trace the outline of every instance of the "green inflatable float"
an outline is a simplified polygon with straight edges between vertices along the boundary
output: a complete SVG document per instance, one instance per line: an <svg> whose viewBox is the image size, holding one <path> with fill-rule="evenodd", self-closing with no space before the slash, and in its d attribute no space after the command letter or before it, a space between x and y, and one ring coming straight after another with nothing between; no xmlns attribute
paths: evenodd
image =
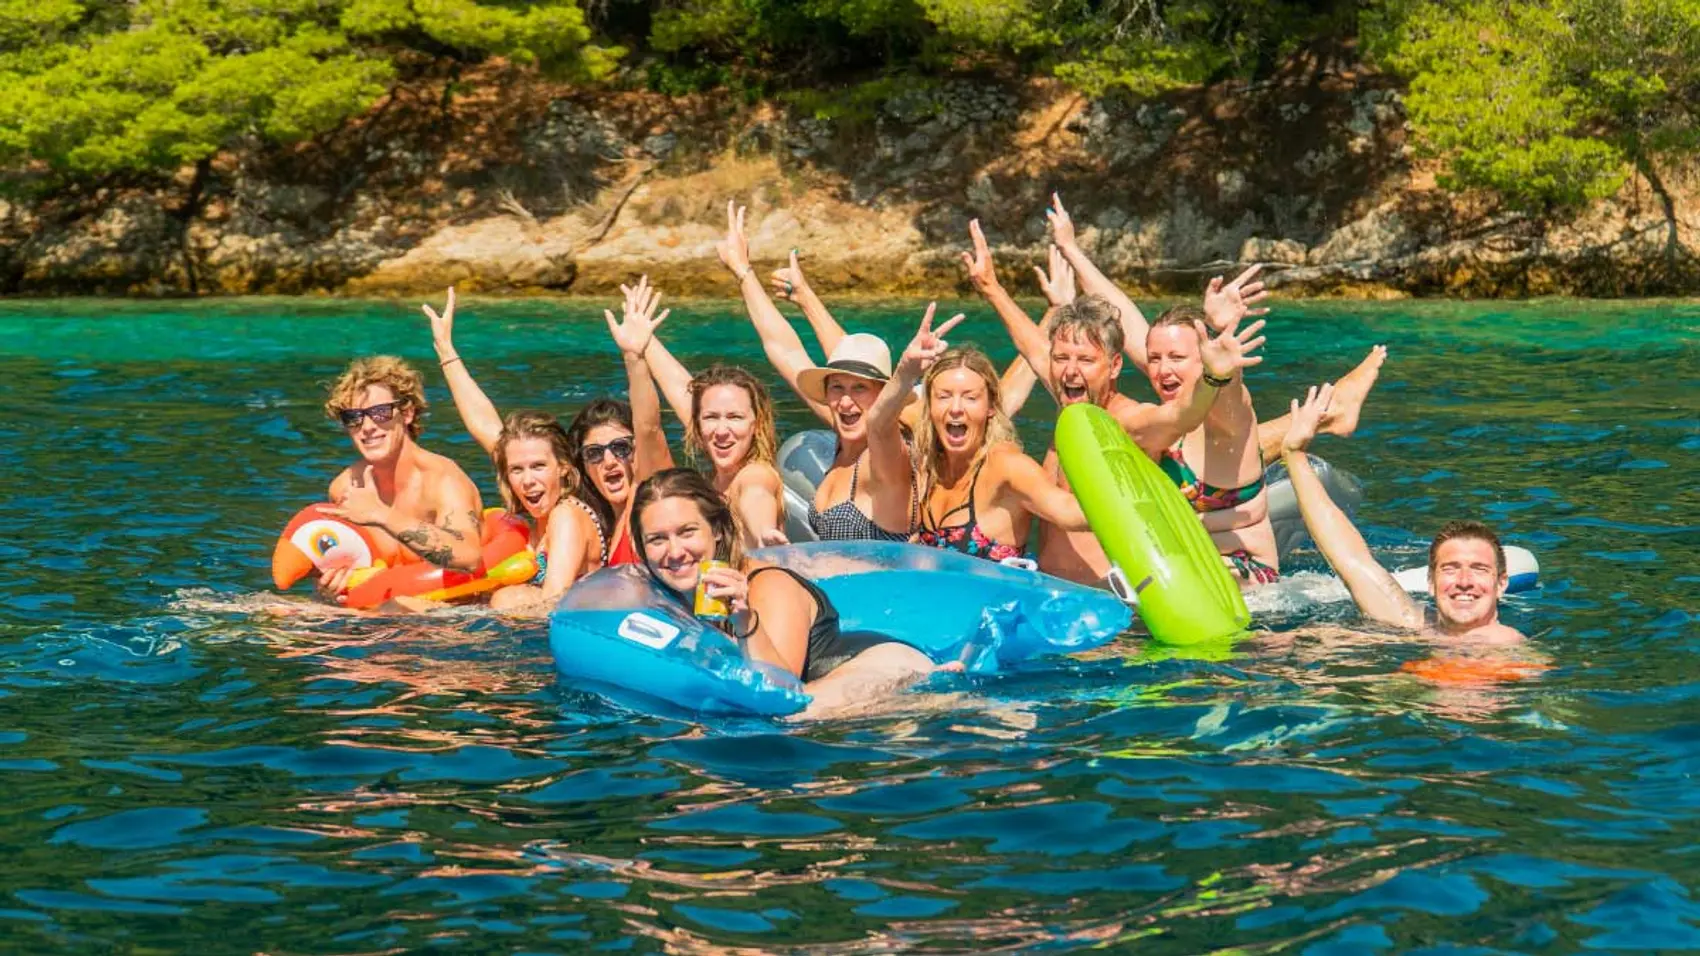
<svg viewBox="0 0 1700 956"><path fill-rule="evenodd" d="M1155 639L1171 646L1229 641L1248 627L1250 615L1242 595L1194 511L1168 477L1136 445L1110 414L1096 406L1078 403L1062 410L1056 427L1055 444L1064 473L1112 567L1112 582L1125 600L1136 600L1138 612Z"/></svg>

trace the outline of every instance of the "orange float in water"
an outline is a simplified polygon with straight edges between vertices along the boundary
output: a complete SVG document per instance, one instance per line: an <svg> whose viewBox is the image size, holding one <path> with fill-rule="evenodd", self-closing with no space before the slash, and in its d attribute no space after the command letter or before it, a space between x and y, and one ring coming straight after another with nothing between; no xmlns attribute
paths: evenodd
<svg viewBox="0 0 1700 956"><path fill-rule="evenodd" d="M467 598L501 587L530 581L536 573L535 555L529 547L530 528L523 520L499 508L486 509L483 516L481 564L474 573L444 568L425 562L386 536L374 536L363 528L326 513L331 505L320 503L307 506L288 523L273 549L272 572L275 587L283 591L309 575L341 567L354 568L343 595L343 605L352 608L372 608L399 596L445 601Z"/></svg>
<svg viewBox="0 0 1700 956"><path fill-rule="evenodd" d="M1549 669L1547 665L1535 662L1481 657L1433 657L1421 660L1405 662L1401 667L1402 671L1434 683L1453 685L1480 685L1518 681L1532 678Z"/></svg>

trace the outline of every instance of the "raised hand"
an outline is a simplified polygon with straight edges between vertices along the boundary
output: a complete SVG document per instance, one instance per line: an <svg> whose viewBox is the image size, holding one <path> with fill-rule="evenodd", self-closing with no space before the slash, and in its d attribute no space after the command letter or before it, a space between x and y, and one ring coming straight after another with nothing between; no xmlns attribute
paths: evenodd
<svg viewBox="0 0 1700 956"><path fill-rule="evenodd" d="M1060 248L1053 244L1049 249L1049 275L1042 267L1034 267L1042 290L1050 307L1055 308L1072 303L1076 297L1075 272L1063 255Z"/></svg>
<svg viewBox="0 0 1700 956"><path fill-rule="evenodd" d="M1225 285L1222 276L1214 277L1209 284L1203 298L1203 308L1212 331L1218 333L1248 315L1268 315L1269 308L1251 308L1252 305L1264 299L1268 294L1262 281L1253 281L1262 268L1262 264L1255 264Z"/></svg>
<svg viewBox="0 0 1700 956"><path fill-rule="evenodd" d="M1078 245L1075 227L1069 214L1061 202L1059 193L1053 192L1051 205L1046 211L1046 217L1051 227L1053 243L1064 250Z"/></svg>
<svg viewBox="0 0 1700 956"><path fill-rule="evenodd" d="M989 251L989 247L978 220L970 220L969 228L974 248L973 253L963 252L961 258L967 270L970 281L979 292L985 293L998 287L994 264Z"/></svg>
<svg viewBox="0 0 1700 956"><path fill-rule="evenodd" d="M1334 392L1334 384L1326 383L1319 387L1311 386L1302 405L1297 399L1291 401L1288 428L1282 440L1282 452L1303 452L1316 435L1321 421L1329 410Z"/></svg>
<svg viewBox="0 0 1700 956"><path fill-rule="evenodd" d="M346 520L359 525L374 526L384 525L390 517L390 508L381 499L377 490L373 466L367 465L359 472L353 475L343 496L334 506L322 509L325 514Z"/></svg>
<svg viewBox="0 0 1700 956"><path fill-rule="evenodd" d="M727 236L715 247L719 258L734 274L741 282L751 269L748 244L744 228L746 208L736 205L733 200L728 200L727 209Z"/></svg>
<svg viewBox="0 0 1700 956"><path fill-rule="evenodd" d="M617 323L612 312L605 309L605 317L612 337L625 356L636 358L642 356L660 324L669 316L671 310L663 310L658 316L654 313L661 300L661 294L648 283L647 275L643 275L635 286L620 286L624 298L622 319Z"/></svg>
<svg viewBox="0 0 1700 956"><path fill-rule="evenodd" d="M1249 354L1264 344L1265 338L1258 334L1267 323L1260 319L1244 330L1239 330L1237 317L1214 338L1203 322L1195 320L1193 326L1200 339L1202 360L1206 374L1216 378L1227 379L1240 370L1262 363L1263 357Z"/></svg>
<svg viewBox="0 0 1700 956"><path fill-rule="evenodd" d="M452 333L456 300L455 290L452 286L447 289L446 303L443 311L440 315L428 303L421 306L423 312L430 321L434 347L441 363L456 357L456 353L452 341Z"/></svg>
<svg viewBox="0 0 1700 956"><path fill-rule="evenodd" d="M949 347L943 336L965 319L964 314L957 314L935 329L931 326L936 310L936 302L930 302L925 312L917 334L904 351L900 363L907 371L918 374L926 371Z"/></svg>
<svg viewBox="0 0 1700 956"><path fill-rule="evenodd" d="M799 264L797 250L792 248L789 258L789 264L773 272L770 280L773 286L775 296L785 300L797 302L811 291Z"/></svg>

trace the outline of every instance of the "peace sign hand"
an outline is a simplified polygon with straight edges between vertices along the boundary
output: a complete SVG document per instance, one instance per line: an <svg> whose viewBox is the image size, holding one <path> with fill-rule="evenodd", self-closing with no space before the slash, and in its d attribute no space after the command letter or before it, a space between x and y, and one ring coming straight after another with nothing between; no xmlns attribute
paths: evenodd
<svg viewBox="0 0 1700 956"><path fill-rule="evenodd" d="M1051 205L1046 211L1046 218L1050 225L1054 244L1064 250L1077 247L1078 243L1074 224L1070 215L1061 202L1059 193L1053 192Z"/></svg>
<svg viewBox="0 0 1700 956"><path fill-rule="evenodd" d="M1240 370L1262 363L1263 356L1249 354L1265 344L1265 337L1258 334L1266 324L1261 318L1243 331L1237 329L1239 318L1234 318L1221 333L1213 338L1203 322L1195 320L1193 326L1200 339L1202 361L1207 374L1215 378L1229 378Z"/></svg>
<svg viewBox="0 0 1700 956"><path fill-rule="evenodd" d="M968 272L968 278L977 290L984 294L996 289L999 285L995 273L995 267L990 254L988 244L977 218L970 221L969 228L974 248L973 253L963 252L961 258Z"/></svg>
<svg viewBox="0 0 1700 956"><path fill-rule="evenodd" d="M949 347L943 336L965 319L964 314L957 314L935 329L931 326L936 310L936 302L930 302L923 317L919 330L904 352L899 366L910 378L926 371Z"/></svg>
<svg viewBox="0 0 1700 956"><path fill-rule="evenodd" d="M741 282L751 268L748 244L744 228L746 207L737 206L733 200L727 200L727 232L725 238L715 246L720 259L734 274Z"/></svg>
<svg viewBox="0 0 1700 956"><path fill-rule="evenodd" d="M1255 264L1225 285L1221 276L1214 277L1208 285L1203 301L1203 309L1213 332L1221 332L1231 324L1249 315L1268 315L1269 308L1250 308L1253 304L1266 298L1268 294L1262 281L1253 281L1262 268L1262 264Z"/></svg>
<svg viewBox="0 0 1700 956"><path fill-rule="evenodd" d="M441 363L457 357L452 341L452 333L456 301L455 290L452 286L447 289L446 303L443 311L440 315L428 303L421 306L423 312L430 321L434 347Z"/></svg>
<svg viewBox="0 0 1700 956"><path fill-rule="evenodd" d="M1322 419L1329 410L1334 391L1334 384L1326 383L1320 387L1311 386L1302 405L1297 399L1291 401L1288 428L1282 440L1282 452L1303 452L1314 438Z"/></svg>
<svg viewBox="0 0 1700 956"><path fill-rule="evenodd" d="M620 286L624 299L622 320L617 323L611 311L605 310L605 317L612 337L624 355L633 358L641 358L659 326L670 314L670 310L664 310L658 315L654 314L662 295L648 284L647 275L643 275L635 287Z"/></svg>

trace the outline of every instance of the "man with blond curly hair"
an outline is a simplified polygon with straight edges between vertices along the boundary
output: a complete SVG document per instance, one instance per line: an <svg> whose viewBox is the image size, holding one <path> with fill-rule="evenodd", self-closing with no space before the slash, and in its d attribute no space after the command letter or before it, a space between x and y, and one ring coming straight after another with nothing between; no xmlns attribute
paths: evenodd
<svg viewBox="0 0 1700 956"><path fill-rule="evenodd" d="M389 536L424 560L442 567L474 572L481 561L481 499L475 484L454 461L420 447L417 440L427 407L421 374L394 355L357 358L332 386L324 406L326 415L346 429L360 459L340 472L330 485L331 513ZM349 568L325 570L317 588L324 599L335 601L345 587Z"/></svg>

